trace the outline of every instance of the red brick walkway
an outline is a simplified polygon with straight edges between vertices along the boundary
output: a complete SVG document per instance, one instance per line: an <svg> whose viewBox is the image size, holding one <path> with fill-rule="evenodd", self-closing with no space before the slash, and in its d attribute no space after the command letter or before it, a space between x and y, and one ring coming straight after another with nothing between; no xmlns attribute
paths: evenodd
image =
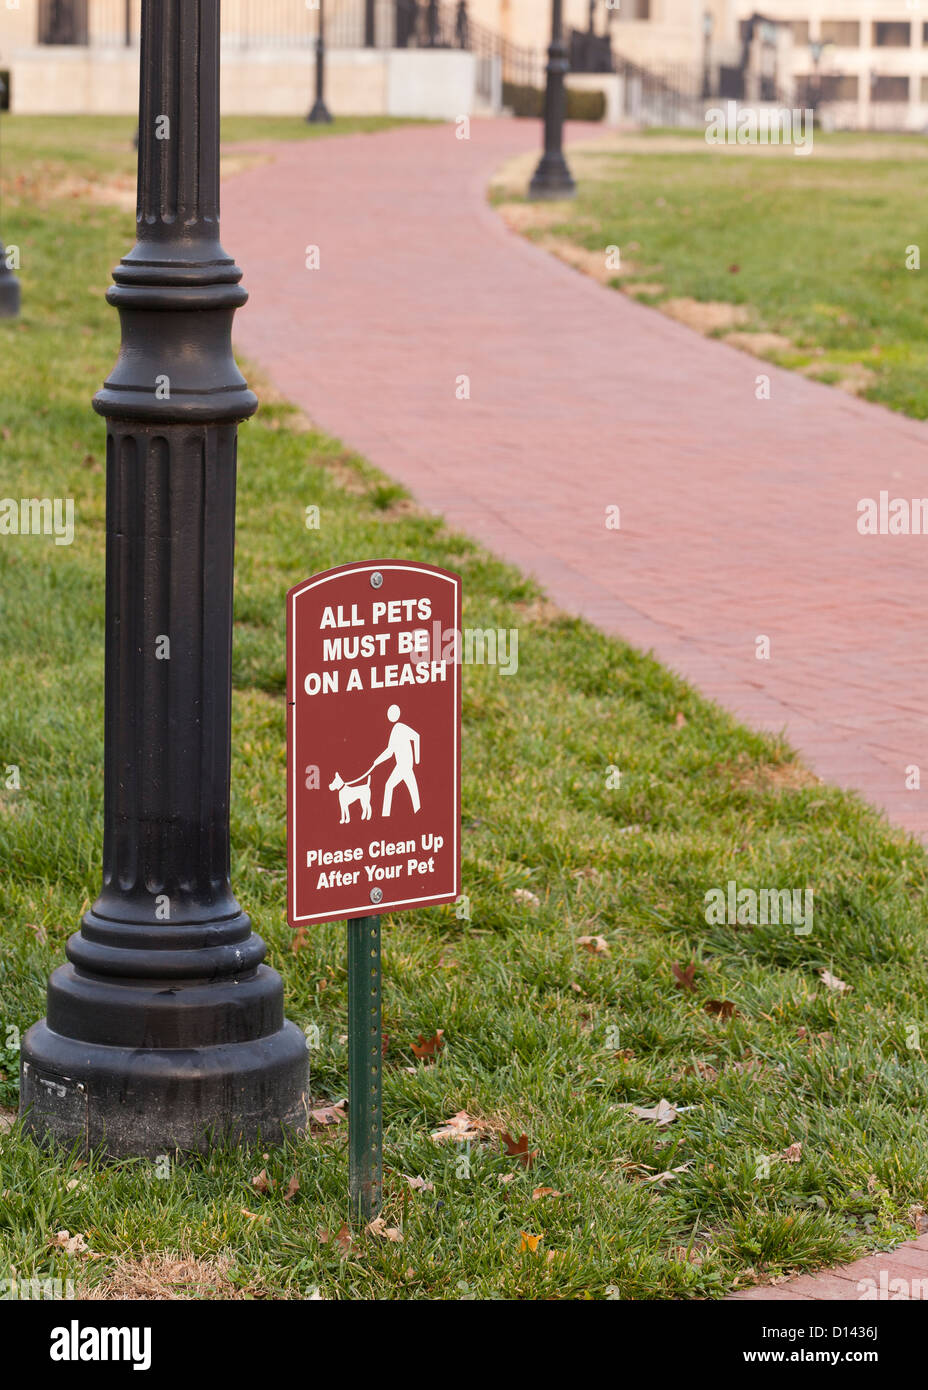
<svg viewBox="0 0 928 1390"><path fill-rule="evenodd" d="M786 732L822 777L861 791L911 831L928 836L928 791L905 790L906 766L927 767L928 647L921 597L928 592L928 537L858 535L857 502L863 497L926 495L927 427L757 361L596 284L510 232L484 201L487 180L506 157L536 145L535 123L475 123L470 142L443 126L278 146L276 160L230 179L224 192L223 239L244 266L252 303L237 318L238 342L318 423L410 487L420 501L542 581L554 601L656 655L753 726ZM771 377L771 400L755 399L755 376ZM320 246L321 269L303 268L308 244ZM606 507L621 507L621 531L606 530ZM771 660L755 659L755 638L770 637ZM470 377L471 399L456 400L456 380Z"/></svg>
<svg viewBox="0 0 928 1390"><path fill-rule="evenodd" d="M928 1236L924 1235L889 1252L877 1254L819 1274L806 1275L777 1286L757 1286L731 1296L732 1300L823 1301L914 1301L922 1301L928 1298Z"/></svg>

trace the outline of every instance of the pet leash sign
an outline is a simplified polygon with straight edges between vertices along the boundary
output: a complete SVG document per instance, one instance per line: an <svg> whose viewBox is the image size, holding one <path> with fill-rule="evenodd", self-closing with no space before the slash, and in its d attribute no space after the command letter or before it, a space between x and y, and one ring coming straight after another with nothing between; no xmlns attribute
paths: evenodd
<svg viewBox="0 0 928 1390"><path fill-rule="evenodd" d="M454 901L460 894L461 577L437 568L405 561L376 561L342 566L311 578L290 591L287 604L288 776L288 917L292 927Z"/></svg>

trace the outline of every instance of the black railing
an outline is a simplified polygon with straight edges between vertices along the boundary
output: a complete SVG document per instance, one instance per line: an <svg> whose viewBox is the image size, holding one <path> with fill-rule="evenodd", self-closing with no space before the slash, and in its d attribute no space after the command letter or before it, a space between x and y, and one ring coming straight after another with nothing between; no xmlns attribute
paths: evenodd
<svg viewBox="0 0 928 1390"><path fill-rule="evenodd" d="M340 4L326 6L326 44L331 49L362 48L412 48L463 49L473 52L478 59L498 60L503 80L529 85L544 85L545 52L510 42L491 29L471 19L465 0L345 0ZM37 38L39 43L112 47L138 43L140 0L39 0ZM225 0L222 9L222 43L227 49L314 48L318 31L318 9L309 9L303 0Z"/></svg>
<svg viewBox="0 0 928 1390"><path fill-rule="evenodd" d="M86 45L88 41L88 0L40 0L38 11L38 39L41 44L73 45Z"/></svg>

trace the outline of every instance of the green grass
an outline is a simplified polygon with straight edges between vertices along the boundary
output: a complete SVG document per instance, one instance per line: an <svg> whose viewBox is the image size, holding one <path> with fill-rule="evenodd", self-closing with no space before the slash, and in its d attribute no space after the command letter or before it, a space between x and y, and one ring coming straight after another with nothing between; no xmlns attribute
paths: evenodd
<svg viewBox="0 0 928 1390"><path fill-rule="evenodd" d="M660 143L667 136L678 142L683 132L662 131L635 142L625 137L622 152L586 152L578 158L579 196L554 226L535 233L565 238L596 252L616 244L633 269L620 283L643 282L662 286L646 303L682 297L742 305L750 317L743 330L776 332L793 344L763 354L773 360L836 381L857 363L869 373L862 395L918 418L928 418L928 244L923 235L924 138L816 133L812 154L796 156L791 148L724 151L693 138L693 152L661 152ZM925 269L906 268L908 247L919 246Z"/></svg>
<svg viewBox="0 0 928 1390"><path fill-rule="evenodd" d="M135 175L136 154L132 144L137 125L135 117L120 116L90 117L55 116L31 117L2 115L2 146L8 174L15 168L32 179L66 171L84 177ZM332 126L309 124L300 117L230 116L222 119L221 136L224 147L251 142L324 138L334 134L372 133L398 126L426 124L430 122L401 118L366 116L338 117Z"/></svg>
<svg viewBox="0 0 928 1390"><path fill-rule="evenodd" d="M469 922L447 907L385 921L385 1217L403 1243L361 1233L348 1253L318 1231L338 1231L348 1211L345 1125L280 1148L221 1153L160 1172L149 1160L102 1164L38 1151L15 1131L0 1139L0 1278L51 1276L98 1284L143 1257L181 1251L205 1262L213 1287L254 1297L499 1298L709 1298L756 1277L824 1265L912 1235L928 1194L928 1082L916 1033L928 1020L925 853L854 798L802 776L783 743L743 730L649 658L545 607L531 584L431 518L413 513L389 481L274 403L241 430L235 653L233 813L234 885L286 982L288 1016L321 1033L311 1057L313 1096L321 1104L346 1095L346 958L342 925L317 926L296 954L285 918L284 591L314 570L385 553L458 568L464 576L467 626L518 628L520 670L508 679L487 666L466 668L464 706L464 888L472 904ZM8 166L5 234L24 248L22 322L0 324L0 496L75 497L79 528L71 549L36 538L0 538L0 770L18 764L23 786L0 794L0 1104L17 1104L16 1035L44 1012L44 983L99 885L102 811L103 427L88 402L116 355L117 318L101 299L107 270L126 248L123 213L51 199L39 210L19 196ZM743 885L814 888L815 929L806 937L782 927L708 926L703 895L732 878ZM429 1135L460 1108L529 1141L539 1155L529 1171L505 1154L493 1128L468 1156ZM630 1118L625 1105L653 1106L663 1097L685 1109L666 1131ZM447 1046L434 1063L416 1062L409 1044L443 1028ZM95 1260L48 1246L59 1230L82 1235ZM693 990L678 987L672 967L693 962ZM758 1161L800 1142L801 1162ZM853 986L846 994L824 988L822 967ZM610 953L589 954L577 938L602 935ZM321 531L303 527L308 503L322 509ZM278 1185L262 1195L251 1182L263 1169ZM706 1010L709 1000L731 1001L731 1017ZM423 1177L434 1190L412 1192L405 1177ZM301 1190L288 1204L282 1193L294 1173ZM541 1237L536 1252L522 1250L522 1232ZM680 1168L663 1186L643 1178ZM537 1186L562 1194L532 1200Z"/></svg>

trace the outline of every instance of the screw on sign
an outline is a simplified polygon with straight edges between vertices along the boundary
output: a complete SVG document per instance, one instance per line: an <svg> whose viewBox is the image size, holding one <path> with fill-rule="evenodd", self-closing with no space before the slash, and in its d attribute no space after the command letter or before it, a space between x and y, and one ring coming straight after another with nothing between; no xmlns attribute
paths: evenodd
<svg viewBox="0 0 928 1390"><path fill-rule="evenodd" d="M290 590L287 607L288 729L288 918L293 928L344 917L348 921L349 973L349 1106L352 1209L369 1221L380 1208L382 1178L380 913L453 902L460 894L461 583L458 575L414 562L386 560L346 565L316 576Z"/></svg>

